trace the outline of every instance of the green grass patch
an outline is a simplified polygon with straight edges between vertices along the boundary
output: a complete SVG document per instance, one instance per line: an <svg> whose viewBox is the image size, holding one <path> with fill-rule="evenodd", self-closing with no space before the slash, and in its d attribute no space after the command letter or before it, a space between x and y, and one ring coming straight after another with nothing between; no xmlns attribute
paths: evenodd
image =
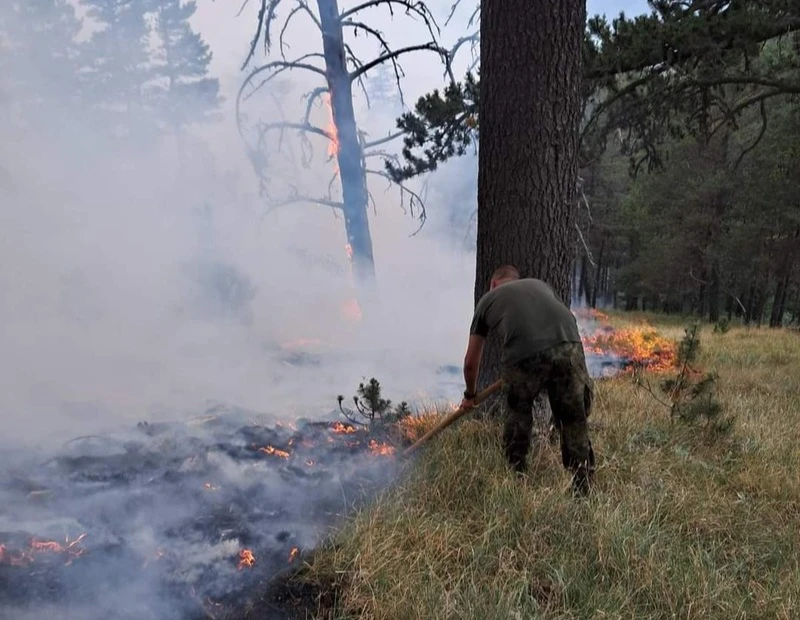
<svg viewBox="0 0 800 620"><path fill-rule="evenodd" d="M718 395L727 415L736 416L732 433L714 438L700 428L670 420L667 410L627 376L597 382L592 437L598 460L596 491L587 499L573 499L569 493L569 476L562 470L558 448L543 440L537 443L529 477L520 481L510 474L501 457L499 423L466 419L431 441L397 486L384 494L372 506L352 516L329 543L312 556L298 578L336 586L335 606L315 610L309 617L396 620L427 619L555 619L792 618L800 607L800 450L800 337L787 331L732 329L722 336L704 327L700 365L719 374ZM670 337L680 339L682 324L659 325L651 315L648 320Z"/></svg>

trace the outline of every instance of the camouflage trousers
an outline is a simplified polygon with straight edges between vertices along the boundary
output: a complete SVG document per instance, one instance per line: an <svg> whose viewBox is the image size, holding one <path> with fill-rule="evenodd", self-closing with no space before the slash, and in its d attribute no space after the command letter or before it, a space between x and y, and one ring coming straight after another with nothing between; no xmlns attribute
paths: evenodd
<svg viewBox="0 0 800 620"><path fill-rule="evenodd" d="M590 486L594 471L594 454L588 432L587 419L591 410L594 386L587 370L583 346L579 343L564 343L539 353L519 363L503 367L503 372L508 409L503 438L506 456L511 466L519 472L524 472L527 467L527 456L530 448L533 423L533 401L546 390L556 427L559 431L563 466L573 474L573 489L580 493L586 492Z"/></svg>

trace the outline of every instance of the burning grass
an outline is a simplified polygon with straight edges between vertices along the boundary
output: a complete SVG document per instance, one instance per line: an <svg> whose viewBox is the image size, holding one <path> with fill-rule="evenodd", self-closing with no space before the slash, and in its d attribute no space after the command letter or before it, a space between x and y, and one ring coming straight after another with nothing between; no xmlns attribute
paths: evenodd
<svg viewBox="0 0 800 620"><path fill-rule="evenodd" d="M508 474L501 456L498 425L469 419L441 435L424 451L401 485L386 492L376 504L354 516L330 544L312 556L291 586L314 604L307 590L326 583L317 592L327 606L308 617L385 619L442 618L501 618L793 618L800 603L800 453L796 448L800 435L800 339L787 331L735 329L721 337L704 329L701 365L719 372L719 399L736 420L732 434L721 439L700 428L671 422L663 407L625 375L599 381L591 422L599 466L596 493L584 501L572 500L556 446L539 442L529 478L521 482ZM436 421L433 417L409 423L408 431L418 433ZM672 338L680 337L680 326L663 330Z"/></svg>

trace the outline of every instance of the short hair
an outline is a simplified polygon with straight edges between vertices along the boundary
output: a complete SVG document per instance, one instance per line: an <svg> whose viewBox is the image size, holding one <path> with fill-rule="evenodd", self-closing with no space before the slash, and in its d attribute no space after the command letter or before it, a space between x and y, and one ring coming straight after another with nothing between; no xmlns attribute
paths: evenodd
<svg viewBox="0 0 800 620"><path fill-rule="evenodd" d="M520 274L517 268L512 265L503 265L495 270L491 278L493 280L516 279L520 279Z"/></svg>

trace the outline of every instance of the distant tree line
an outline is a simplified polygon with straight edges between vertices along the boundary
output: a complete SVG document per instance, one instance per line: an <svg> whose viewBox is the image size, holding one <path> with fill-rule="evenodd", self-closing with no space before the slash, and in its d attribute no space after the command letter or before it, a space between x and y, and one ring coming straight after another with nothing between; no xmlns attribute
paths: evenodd
<svg viewBox="0 0 800 620"><path fill-rule="evenodd" d="M610 22L599 15L586 21L583 39L581 71L583 113L580 131L578 193L568 218L574 218L572 297L593 306L604 305L700 315L714 322L727 316L751 324L788 325L800 321L800 111L800 3L795 0L652 0L650 13L632 18L621 15ZM434 170L440 163L468 152L482 137L483 122L495 124L494 118L480 118L489 105L482 100L485 66L480 72L421 97L414 110L398 118L397 126L405 132L402 163L386 159L387 172L401 181ZM496 256L554 254L545 237L527 240L507 226L499 228L488 242ZM542 205L519 206L487 197L481 202L479 189L478 239L495 218L510 222L540 213ZM480 29L462 39L482 42L480 62L485 63L486 36L501 38L488 21L486 0L475 14L481 21ZM541 273L562 290L563 273L546 269ZM532 47L531 63L541 62L544 52ZM543 218L538 226L549 231L556 220ZM514 75L505 75L506 83L522 87ZM544 175L545 167L529 174ZM530 132L520 125L520 136Z"/></svg>
<svg viewBox="0 0 800 620"><path fill-rule="evenodd" d="M81 0L77 3L66 0L5 0L0 7L0 107L6 110L4 116L25 127L68 130L67 122L86 121L109 137L124 138L142 145L165 131L180 133L188 124L206 120L220 103L218 80L208 76L211 53L207 44L192 29L189 20L196 10L196 3L177 0Z"/></svg>

